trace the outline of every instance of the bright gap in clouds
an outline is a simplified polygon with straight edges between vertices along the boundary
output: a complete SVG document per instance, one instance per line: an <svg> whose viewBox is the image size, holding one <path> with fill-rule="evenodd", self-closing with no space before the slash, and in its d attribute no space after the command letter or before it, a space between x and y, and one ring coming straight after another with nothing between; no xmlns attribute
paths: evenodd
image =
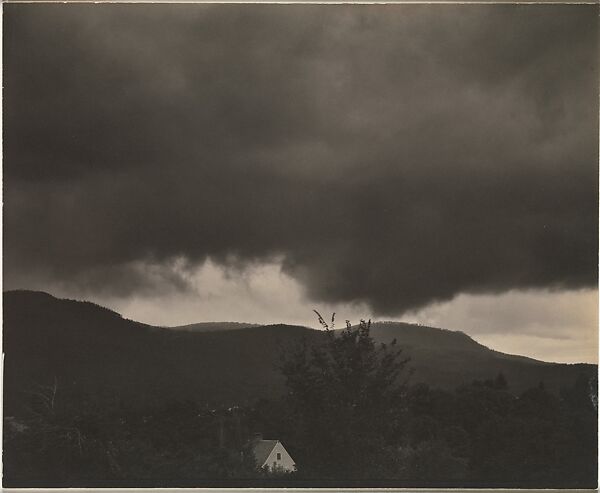
<svg viewBox="0 0 600 493"><path fill-rule="evenodd" d="M302 288L299 283L281 271L281 264L277 262L246 267L242 270L225 268L209 260L186 279L192 289L188 292L159 293L148 296L136 296L124 299L106 299L106 303L127 317L150 324L165 326L174 326L209 321L234 321L266 324L281 323L304 325L315 328L319 327L312 309L320 310L325 316L335 311L339 312L338 321L343 322L342 316L355 321L368 316L368 308L363 304L330 305L306 300Z"/></svg>
<svg viewBox="0 0 600 493"><path fill-rule="evenodd" d="M515 291L494 295L460 295L448 302L431 305L408 316L403 320L454 330L461 330L488 347L506 353L523 355L543 360L568 363L579 362L598 363L598 291L594 289L567 291L551 291L543 290Z"/></svg>
<svg viewBox="0 0 600 493"><path fill-rule="evenodd" d="M307 300L299 283L281 272L280 263L261 264L241 270L226 269L209 260L187 278L192 288L189 292L138 296L125 299L102 299L97 301L113 308L128 318L155 325L172 326L208 321L231 321L261 323L287 323L319 328L312 309L317 309L326 317L335 311L340 327L346 318L356 323L360 318L404 321L465 332L484 345L502 352L524 355L543 360L561 362L598 362L598 290L556 291L516 291L495 295L460 295L450 301L431 305L401 317L374 317L365 304L324 304Z"/></svg>

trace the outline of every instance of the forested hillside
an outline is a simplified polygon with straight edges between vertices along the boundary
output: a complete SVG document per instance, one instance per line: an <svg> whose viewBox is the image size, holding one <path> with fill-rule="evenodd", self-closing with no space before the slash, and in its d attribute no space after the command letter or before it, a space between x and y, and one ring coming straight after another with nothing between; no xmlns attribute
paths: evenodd
<svg viewBox="0 0 600 493"><path fill-rule="evenodd" d="M182 331L155 327L124 319L119 314L91 303L58 299L41 292L16 291L4 293L4 331L6 412L10 414L22 399L23 391L38 385L49 385L56 378L61 388L92 390L95 395L110 395L132 406L163 402L167 399L192 399L213 407L220 405L245 405L259 398L279 395L283 390L283 380L277 369L282 348L304 337L310 339L322 337L323 332L297 326L277 325L250 327L236 330ZM476 379L490 379L502 371L516 392L542 383L556 393L562 387L572 385L581 373L588 375L596 371L593 365L551 364L495 352L477 343L463 333L399 323L382 323L373 325L373 338L386 343L395 338L411 360L409 365L414 371L410 381L450 390Z"/></svg>
<svg viewBox="0 0 600 493"><path fill-rule="evenodd" d="M361 328L327 331L281 325L201 332L159 328L124 319L119 314L91 303L57 299L43 292L4 292L4 486L246 486L250 485L347 486L457 486L592 487L595 481L596 457L597 384L594 365L553 364L494 352L462 333L398 323L375 324L356 339ZM270 477L255 469L248 446L251 436L258 431L284 442L300 469L290 477ZM382 341L398 352L399 373L380 371L375 349ZM396 388L390 398L380 399L392 387ZM352 366L363 359L372 366ZM334 341L346 341L343 352Z"/></svg>

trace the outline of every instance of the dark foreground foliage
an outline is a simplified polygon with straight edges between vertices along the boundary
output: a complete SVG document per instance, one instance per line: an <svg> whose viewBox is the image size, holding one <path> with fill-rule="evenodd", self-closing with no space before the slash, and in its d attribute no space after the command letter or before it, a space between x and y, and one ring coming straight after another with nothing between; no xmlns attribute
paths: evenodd
<svg viewBox="0 0 600 493"><path fill-rule="evenodd" d="M23 390L24 413L4 418L4 486L379 486L548 487L595 488L597 472L597 383L584 376L557 396L540 385L515 395L503 375L448 391L407 383L406 362L396 345L380 346L370 338L368 322L339 332L327 327L327 339L317 345L306 343L285 350L280 368L287 380L287 394L278 399L260 400L252 406L210 409L203 402L175 401L145 407L129 406L126 399L91 391L84 393L60 381ZM259 431L267 438L280 439L297 463L298 473L273 478L256 469L249 445L253 433Z"/></svg>

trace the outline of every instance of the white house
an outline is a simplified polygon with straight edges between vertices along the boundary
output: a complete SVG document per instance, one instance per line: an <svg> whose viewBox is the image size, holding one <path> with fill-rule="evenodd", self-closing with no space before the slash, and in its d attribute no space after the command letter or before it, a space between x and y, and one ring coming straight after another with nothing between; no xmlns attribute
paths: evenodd
<svg viewBox="0 0 600 493"><path fill-rule="evenodd" d="M270 440L256 439L253 443L253 453L258 467L265 469L271 472L292 472L296 470L296 466L294 461L289 454L280 441L276 440Z"/></svg>

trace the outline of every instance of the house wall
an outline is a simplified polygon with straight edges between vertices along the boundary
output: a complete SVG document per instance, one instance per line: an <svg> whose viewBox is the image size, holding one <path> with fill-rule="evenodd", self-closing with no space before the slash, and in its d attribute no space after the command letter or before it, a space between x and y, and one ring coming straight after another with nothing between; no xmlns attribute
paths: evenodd
<svg viewBox="0 0 600 493"><path fill-rule="evenodd" d="M282 470L291 472L296 470L295 463L289 454L280 442L277 443L268 457L263 467L268 467L271 471L275 463L277 468L281 468ZM279 452L281 455L281 459L277 461L277 455Z"/></svg>

